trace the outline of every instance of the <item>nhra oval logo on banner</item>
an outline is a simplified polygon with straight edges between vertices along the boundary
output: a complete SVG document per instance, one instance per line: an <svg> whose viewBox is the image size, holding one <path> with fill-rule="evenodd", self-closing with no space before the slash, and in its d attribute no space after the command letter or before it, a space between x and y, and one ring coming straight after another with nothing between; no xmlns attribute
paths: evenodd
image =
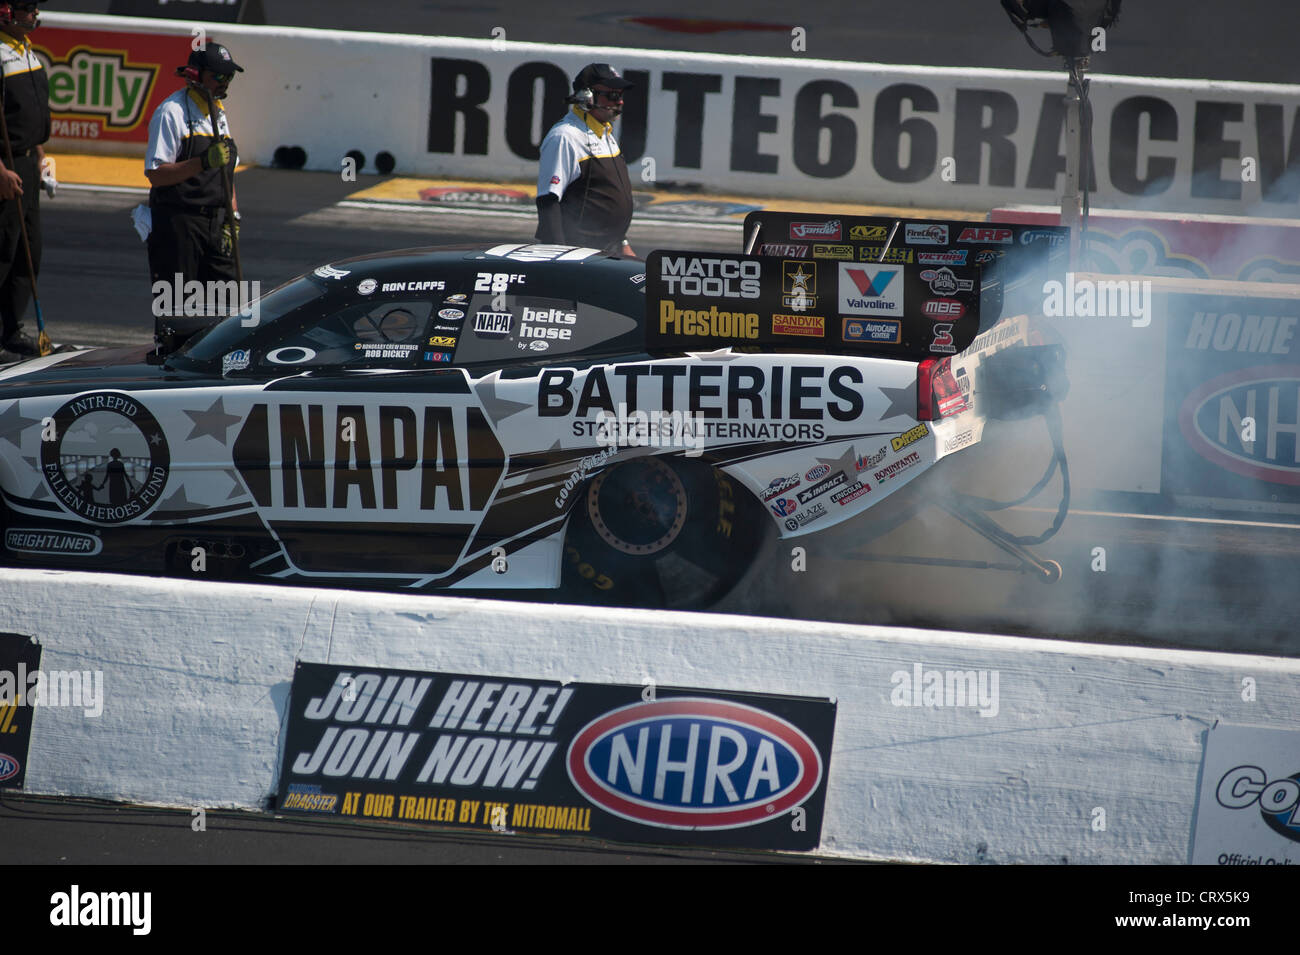
<svg viewBox="0 0 1300 955"><path fill-rule="evenodd" d="M818 788L822 774L821 758L812 742L794 726L756 708L719 700L696 698L677 698L650 703L634 704L601 717L580 730L567 755L568 776L587 799L623 819L674 829L729 829L762 823L801 804Z"/></svg>
<svg viewBox="0 0 1300 955"><path fill-rule="evenodd" d="M1188 395L1179 411L1179 428L1192 450L1205 459L1235 473L1257 480L1277 484L1300 485L1300 436L1297 432L1300 410L1300 365L1271 365L1245 368L1215 377Z"/></svg>
<svg viewBox="0 0 1300 955"><path fill-rule="evenodd" d="M122 523L143 516L155 505L166 485L170 466L169 449L162 430L155 418L137 399L123 393L101 392L82 395L65 404L42 428L41 469L49 489L64 508L89 521L104 524Z"/></svg>

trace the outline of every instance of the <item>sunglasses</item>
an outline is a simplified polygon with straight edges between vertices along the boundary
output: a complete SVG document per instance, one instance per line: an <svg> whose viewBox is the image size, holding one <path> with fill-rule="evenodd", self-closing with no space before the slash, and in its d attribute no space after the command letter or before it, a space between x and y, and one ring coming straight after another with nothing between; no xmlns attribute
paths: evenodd
<svg viewBox="0 0 1300 955"><path fill-rule="evenodd" d="M214 73L212 75L218 84L229 84L233 79L235 75L234 73Z"/></svg>
<svg viewBox="0 0 1300 955"><path fill-rule="evenodd" d="M623 90L611 90L597 89L593 91L596 95L605 99L613 103L619 103L623 101L624 95Z"/></svg>

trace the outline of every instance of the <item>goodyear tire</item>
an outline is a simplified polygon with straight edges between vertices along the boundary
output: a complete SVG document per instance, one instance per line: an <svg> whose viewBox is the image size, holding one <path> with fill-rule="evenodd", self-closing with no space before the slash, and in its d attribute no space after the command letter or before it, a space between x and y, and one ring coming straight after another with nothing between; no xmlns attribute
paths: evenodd
<svg viewBox="0 0 1300 955"><path fill-rule="evenodd" d="M743 488L723 473L704 463L653 455L615 465L589 482L572 515L566 540L561 590L562 598L584 603L671 608L704 608L719 599L735 585L758 553L766 528L766 516Z"/></svg>

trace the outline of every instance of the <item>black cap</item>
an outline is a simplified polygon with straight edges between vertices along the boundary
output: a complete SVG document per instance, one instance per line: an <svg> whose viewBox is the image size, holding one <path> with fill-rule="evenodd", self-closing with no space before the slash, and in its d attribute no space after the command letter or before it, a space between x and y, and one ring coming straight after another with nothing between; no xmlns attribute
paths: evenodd
<svg viewBox="0 0 1300 955"><path fill-rule="evenodd" d="M230 74L236 72L242 72L243 68L236 64L227 48L223 45L209 41L202 49L191 52L187 65L201 70L207 70L219 74Z"/></svg>
<svg viewBox="0 0 1300 955"><path fill-rule="evenodd" d="M633 87L634 84L624 79L618 71L606 63L593 63L583 68L574 79L574 90L591 89L599 85L615 90L621 90Z"/></svg>

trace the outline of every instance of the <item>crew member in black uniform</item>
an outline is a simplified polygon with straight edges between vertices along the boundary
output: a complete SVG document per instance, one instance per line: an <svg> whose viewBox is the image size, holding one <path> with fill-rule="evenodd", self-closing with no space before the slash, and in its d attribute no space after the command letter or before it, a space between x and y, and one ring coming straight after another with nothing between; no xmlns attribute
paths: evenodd
<svg viewBox="0 0 1300 955"><path fill-rule="evenodd" d="M621 114L624 91L633 85L606 63L593 63L581 69L574 81L574 92L567 100L572 105L568 114L551 128L541 144L537 199L539 226L535 237L541 242L592 247L613 254L635 255L626 237L633 213L632 189L626 164L612 130L612 122Z"/></svg>
<svg viewBox="0 0 1300 955"><path fill-rule="evenodd" d="M204 48L191 53L186 66L176 69L189 83L162 102L151 118L145 164L146 175L151 184L150 203L152 226L148 241L151 281L173 282L178 272L184 281L226 281L236 279L229 229L238 229L238 210L235 223L227 223L221 168L226 166L232 182L238 156L222 102L235 73L242 72L225 46L209 39ZM218 130L213 132L206 98L198 87L207 88L217 100Z"/></svg>
<svg viewBox="0 0 1300 955"><path fill-rule="evenodd" d="M13 168L9 168L0 143L0 201L0 238L0 363L40 354L36 343L22 331L21 320L31 299L32 288L22 243L20 216L25 220L34 272L39 274L42 247L39 200L43 147L51 132L47 74L33 51L28 36L39 23L36 2L0 3L0 63L4 67L0 85L6 125L13 154Z"/></svg>

